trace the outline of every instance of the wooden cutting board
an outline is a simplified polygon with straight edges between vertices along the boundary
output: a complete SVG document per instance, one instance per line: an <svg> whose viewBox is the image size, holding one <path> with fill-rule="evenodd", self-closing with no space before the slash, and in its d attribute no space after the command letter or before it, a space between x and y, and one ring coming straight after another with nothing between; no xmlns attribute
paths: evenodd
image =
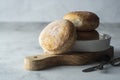
<svg viewBox="0 0 120 80"><path fill-rule="evenodd" d="M28 56L24 59L24 65L25 69L30 70L40 70L45 69L56 66L67 65L74 66L83 65L96 62L98 61L102 61L105 57L106 56L108 56L112 58L114 54L114 48L111 46L110 48L104 51L98 52L71 52L59 55L47 54L44 53L40 55Z"/></svg>

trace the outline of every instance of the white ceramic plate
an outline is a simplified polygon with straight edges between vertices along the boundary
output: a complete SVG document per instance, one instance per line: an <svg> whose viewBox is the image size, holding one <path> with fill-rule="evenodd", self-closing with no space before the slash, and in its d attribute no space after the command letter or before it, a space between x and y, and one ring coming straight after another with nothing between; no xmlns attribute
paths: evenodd
<svg viewBox="0 0 120 80"><path fill-rule="evenodd" d="M88 40L84 41L80 40L76 41L74 45L71 50L74 51L88 52L94 52L103 51L109 48L110 48L110 46L111 36L107 34L100 34L99 39L100 40Z"/></svg>

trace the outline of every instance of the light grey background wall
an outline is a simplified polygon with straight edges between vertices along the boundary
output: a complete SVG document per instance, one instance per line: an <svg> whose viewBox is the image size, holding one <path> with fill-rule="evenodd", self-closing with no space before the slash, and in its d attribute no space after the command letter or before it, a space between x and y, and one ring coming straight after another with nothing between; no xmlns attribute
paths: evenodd
<svg viewBox="0 0 120 80"><path fill-rule="evenodd" d="M66 13L70 11L81 10L86 10L94 12L100 17L101 22L109 22L116 23L120 22L120 0L0 0L0 21L50 21L62 18L62 16Z"/></svg>

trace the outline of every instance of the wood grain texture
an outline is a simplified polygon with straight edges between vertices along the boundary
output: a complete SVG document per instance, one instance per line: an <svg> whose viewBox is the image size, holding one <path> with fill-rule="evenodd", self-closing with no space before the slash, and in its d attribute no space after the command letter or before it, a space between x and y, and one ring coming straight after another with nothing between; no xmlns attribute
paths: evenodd
<svg viewBox="0 0 120 80"><path fill-rule="evenodd" d="M67 65L75 66L88 64L91 63L103 60L104 56L106 56L106 55L111 57L112 58L114 54L114 50L113 47L110 47L108 50L100 52L83 52L85 53L81 52L71 52L64 54L56 55L50 54L46 54L44 53L40 55L30 56L26 57L24 60L24 65L25 69L30 70L40 70L45 69L56 66Z"/></svg>

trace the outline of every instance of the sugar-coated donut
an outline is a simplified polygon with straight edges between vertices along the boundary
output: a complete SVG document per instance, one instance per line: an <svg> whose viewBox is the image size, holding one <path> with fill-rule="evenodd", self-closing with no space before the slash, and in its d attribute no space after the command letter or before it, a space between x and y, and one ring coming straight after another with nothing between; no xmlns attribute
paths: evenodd
<svg viewBox="0 0 120 80"><path fill-rule="evenodd" d="M74 43L76 39L76 30L72 22L71 22L67 20L57 20L47 25L42 31L39 37L39 42L45 53L46 52L52 54L62 54L66 52L71 48Z"/></svg>
<svg viewBox="0 0 120 80"><path fill-rule="evenodd" d="M64 15L63 19L65 19L70 21L75 25L73 26L77 27L77 30L80 31L89 31L94 30L98 27L99 23L99 18L95 13L87 11L74 11L76 12L71 12L65 15Z"/></svg>

